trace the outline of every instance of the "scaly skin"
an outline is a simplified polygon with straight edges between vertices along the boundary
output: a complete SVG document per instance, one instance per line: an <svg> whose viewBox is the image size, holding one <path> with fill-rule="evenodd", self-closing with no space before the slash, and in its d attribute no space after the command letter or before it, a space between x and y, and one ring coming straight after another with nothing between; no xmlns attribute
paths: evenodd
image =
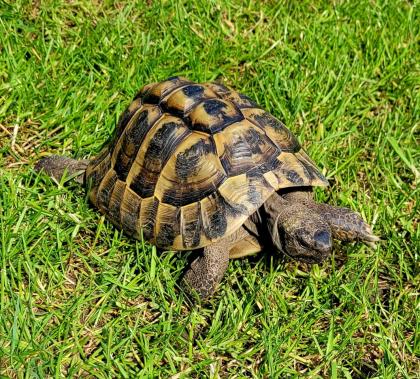
<svg viewBox="0 0 420 379"><path fill-rule="evenodd" d="M301 203L289 201L275 192L263 205L259 211L261 216L261 222L266 228L273 244L277 250L293 258L312 263L321 262L327 258L330 254L332 249L332 233L329 224L325 221L321 215L311 210Z"/></svg>
<svg viewBox="0 0 420 379"><path fill-rule="evenodd" d="M218 242L208 246L203 249L203 253L193 261L189 268L185 273L182 282L185 291L194 297L198 296L199 300L204 300L210 297L215 291L218 285L222 279L228 266L229 256L229 250L237 243L249 236L248 232L242 227L240 229Z"/></svg>
<svg viewBox="0 0 420 379"><path fill-rule="evenodd" d="M360 241L374 248L376 243L381 239L374 235L371 228L362 218L359 214L347 208L338 207L323 203L316 203L313 198L313 193L311 188L302 188L298 191L290 191L284 194L283 198L289 202L302 204L312 212L314 212L319 215L330 225L333 236L335 239L346 242L356 241Z"/></svg>
<svg viewBox="0 0 420 379"><path fill-rule="evenodd" d="M59 181L66 174L67 177L75 176L75 181L79 183L79 184L83 184L84 180L84 173L89 162L89 160L78 160L62 156L54 155L43 158L37 162L35 166L35 170L39 172L43 171L51 177Z"/></svg>

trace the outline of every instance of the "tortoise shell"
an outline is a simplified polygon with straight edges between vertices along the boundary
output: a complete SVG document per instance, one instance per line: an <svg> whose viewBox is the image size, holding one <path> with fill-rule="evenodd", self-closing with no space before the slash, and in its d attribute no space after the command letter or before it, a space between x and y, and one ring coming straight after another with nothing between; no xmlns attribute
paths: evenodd
<svg viewBox="0 0 420 379"><path fill-rule="evenodd" d="M293 134L277 119L262 109L248 97L214 83L198 84L181 77L174 77L162 82L150 84L142 88L120 118L115 135L110 144L89 165L86 172L86 179L89 184L89 196L94 205L116 225L132 236L145 239L159 247L167 249L188 250L206 246L232 233L278 189L297 186L324 186L329 184L301 147Z"/></svg>

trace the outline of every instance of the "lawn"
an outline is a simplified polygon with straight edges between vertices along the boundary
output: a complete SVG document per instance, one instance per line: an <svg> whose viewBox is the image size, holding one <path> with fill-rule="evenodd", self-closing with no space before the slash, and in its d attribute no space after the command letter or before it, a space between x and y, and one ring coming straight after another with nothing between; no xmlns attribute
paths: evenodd
<svg viewBox="0 0 420 379"><path fill-rule="evenodd" d="M288 377L333 378L416 378L420 373L419 247L420 243L419 214L420 23L419 6L412 1L207 1L13 0L0 1L0 373L7 378L93 377L190 378L284 378ZM177 284L192 253L160 252L145 242L131 240L117 230L90 206L84 191L75 183L59 184L33 171L34 162L43 155L58 153L76 157L93 157L112 134L119 115L142 85L178 74L199 82L217 80L250 96L288 125L331 183L330 189L316 191L318 200L358 210L384 240L374 250L362 245L337 244L332 259L313 267L270 253L232 261L215 298L199 307L191 307Z"/></svg>

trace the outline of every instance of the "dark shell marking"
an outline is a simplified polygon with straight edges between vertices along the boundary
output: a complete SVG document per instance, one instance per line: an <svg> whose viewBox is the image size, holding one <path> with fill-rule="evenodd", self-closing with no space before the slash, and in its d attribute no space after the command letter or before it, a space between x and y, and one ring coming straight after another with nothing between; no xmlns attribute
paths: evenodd
<svg viewBox="0 0 420 379"><path fill-rule="evenodd" d="M183 152L179 153L176 158L175 168L177 176L178 176L181 182L185 182L189 177L197 175L199 168L199 163L202 157L215 152L214 146L204 139L200 139L199 141L187 149Z"/></svg>
<svg viewBox="0 0 420 379"><path fill-rule="evenodd" d="M108 209L111 196L113 190L118 178L117 175L113 169L110 169L106 174L103 179L99 187L97 199L98 199L98 206L103 209Z"/></svg>
<svg viewBox="0 0 420 379"><path fill-rule="evenodd" d="M201 232L203 227L202 223L201 204L200 202L195 202L187 206L181 208L181 216L182 220L181 227L181 233L183 237L183 246L188 249L193 248L200 245Z"/></svg>
<svg viewBox="0 0 420 379"><path fill-rule="evenodd" d="M131 182L130 186L139 196L144 198L153 196L158 178L162 169L178 145L190 132L181 122L162 122L161 127L158 129L150 140L146 149L145 155L146 159L142 163L142 167L139 173L134 176Z"/></svg>
<svg viewBox="0 0 420 379"><path fill-rule="evenodd" d="M120 208L120 212L121 228L130 235L131 235L139 239L140 235L137 225L139 220L140 214L141 199L138 195L128 188L126 186L122 199Z"/></svg>
<svg viewBox="0 0 420 379"><path fill-rule="evenodd" d="M192 129L201 131L212 134L222 131L227 126L244 119L244 117L237 107L232 103L219 99L206 99L195 107L188 116L189 124Z"/></svg>
<svg viewBox="0 0 420 379"><path fill-rule="evenodd" d="M262 109L250 98L216 83L198 84L181 77L173 77L165 81L148 85L139 91L132 103L122 115L111 143L89 165L86 172L86 182L90 187L90 199L112 222L134 237L144 238L162 248L182 250L204 247L234 232L277 189L299 185L328 185L314 164L301 148L296 138L280 121Z"/></svg>
<svg viewBox="0 0 420 379"><path fill-rule="evenodd" d="M282 151L295 153L301 149L300 145L298 141L294 135L287 129L283 123L267 112L261 109L249 108L251 109L244 109L243 111L251 122L263 129L272 140Z"/></svg>

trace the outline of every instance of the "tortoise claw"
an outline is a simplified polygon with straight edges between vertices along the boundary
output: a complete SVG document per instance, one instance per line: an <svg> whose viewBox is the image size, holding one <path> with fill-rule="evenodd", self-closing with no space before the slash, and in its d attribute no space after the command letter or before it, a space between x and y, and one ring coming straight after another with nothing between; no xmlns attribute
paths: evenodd
<svg viewBox="0 0 420 379"><path fill-rule="evenodd" d="M373 249L376 249L377 245L375 242L365 241L363 241L366 245Z"/></svg>
<svg viewBox="0 0 420 379"><path fill-rule="evenodd" d="M373 249L375 249L377 245L376 243L382 240L381 239L381 238L373 234L373 232L370 226L366 224L365 230L361 237L361 241L365 243L365 244Z"/></svg>

